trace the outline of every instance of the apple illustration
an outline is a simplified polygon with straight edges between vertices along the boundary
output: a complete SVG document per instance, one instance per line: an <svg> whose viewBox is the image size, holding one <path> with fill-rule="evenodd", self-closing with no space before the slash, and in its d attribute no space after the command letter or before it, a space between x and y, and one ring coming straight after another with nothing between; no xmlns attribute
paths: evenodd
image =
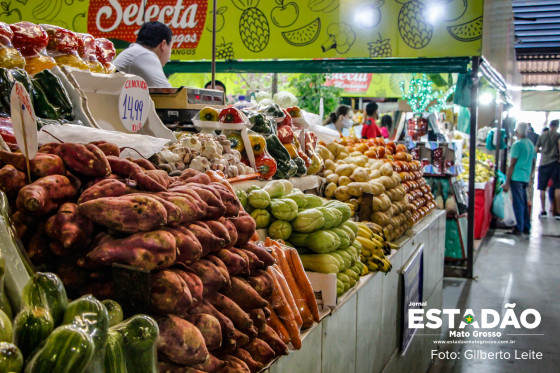
<svg viewBox="0 0 560 373"><path fill-rule="evenodd" d="M368 5L362 8L356 16L359 22L363 27L368 28L373 28L378 25L381 19L381 14L380 7L384 4L384 0L379 0L372 4Z"/></svg>
<svg viewBox="0 0 560 373"><path fill-rule="evenodd" d="M225 24L225 19L223 14L227 11L227 8L228 7L224 6L217 9L216 26L216 32L218 32L222 30ZM207 25L206 29L211 32L212 32L213 24L213 12L211 9L207 14Z"/></svg>
<svg viewBox="0 0 560 373"><path fill-rule="evenodd" d="M12 23L20 22L22 19L22 15L19 9L15 8L16 9L11 9L11 1L3 1L1 2L0 3L0 8L2 11L0 14L0 19L4 22L9 24Z"/></svg>
<svg viewBox="0 0 560 373"><path fill-rule="evenodd" d="M274 24L279 27L289 27L297 21L299 14L299 8L295 2L284 3L284 0L274 0L279 5L273 8L271 12L271 19Z"/></svg>

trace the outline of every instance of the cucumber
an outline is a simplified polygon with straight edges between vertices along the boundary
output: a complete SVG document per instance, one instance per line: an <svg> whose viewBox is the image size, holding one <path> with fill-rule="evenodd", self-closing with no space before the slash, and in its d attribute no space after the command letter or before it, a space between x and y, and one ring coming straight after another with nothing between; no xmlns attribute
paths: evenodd
<svg viewBox="0 0 560 373"><path fill-rule="evenodd" d="M111 328L111 330L119 333L123 336L124 342L124 348L126 360L126 365L129 372L140 373L158 373L157 360L157 355L156 344L159 333L159 329L155 320L146 315L136 315Z"/></svg>
<svg viewBox="0 0 560 373"><path fill-rule="evenodd" d="M124 339L123 335L113 330L109 330L107 340L105 352L105 360L104 362L105 372L118 373L128 373L124 349Z"/></svg>
<svg viewBox="0 0 560 373"><path fill-rule="evenodd" d="M0 342L0 372L9 372L18 373L22 371L23 365L23 356L19 349L14 344L6 342Z"/></svg>
<svg viewBox="0 0 560 373"><path fill-rule="evenodd" d="M9 317L0 308L0 342L12 342L13 336L13 332L12 323Z"/></svg>
<svg viewBox="0 0 560 373"><path fill-rule="evenodd" d="M59 325L62 320L63 315L68 303L66 292L63 284L59 277L52 273L48 273L36 272L31 278L24 288L22 294L24 308L32 308L37 307L44 308L50 311L55 325Z"/></svg>
<svg viewBox="0 0 560 373"><path fill-rule="evenodd" d="M49 310L41 307L36 307L32 308L26 308L19 312L14 320L13 327L13 340L23 354L23 356L27 358L40 344L44 340L50 335L54 328L54 322Z"/></svg>
<svg viewBox="0 0 560 373"><path fill-rule="evenodd" d="M103 305L106 307L108 313L109 319L109 327L116 325L121 322L123 321L123 312L121 307L118 302L115 301L110 299L106 299L102 301Z"/></svg>

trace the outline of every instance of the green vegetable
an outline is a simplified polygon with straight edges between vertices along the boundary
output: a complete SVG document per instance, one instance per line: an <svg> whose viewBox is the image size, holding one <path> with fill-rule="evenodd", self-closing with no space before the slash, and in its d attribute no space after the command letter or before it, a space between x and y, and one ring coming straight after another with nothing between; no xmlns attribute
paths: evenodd
<svg viewBox="0 0 560 373"><path fill-rule="evenodd" d="M340 239L340 243L339 248L345 250L343 249L347 249L350 245L351 243L350 238L349 239L347 232L342 229L337 228L333 228L329 230L334 233L337 234Z"/></svg>
<svg viewBox="0 0 560 373"><path fill-rule="evenodd" d="M310 233L319 230L323 225L325 221L323 213L317 209L308 209L298 213L296 218L292 222L292 227L294 231L304 233Z"/></svg>
<svg viewBox="0 0 560 373"><path fill-rule="evenodd" d="M288 222L281 220L276 220L269 226L268 231L268 235L273 239L278 239L287 240L292 234L292 225Z"/></svg>
<svg viewBox="0 0 560 373"><path fill-rule="evenodd" d="M334 208L338 210L338 211L342 213L342 222L346 222L351 216L352 212L349 205L345 203L338 201L336 201L332 200L334 201L329 201L325 206L330 208Z"/></svg>
<svg viewBox="0 0 560 373"><path fill-rule="evenodd" d="M104 364L105 348L109 325L109 316L106 308L101 302L90 295L85 295L71 302L66 309L63 319L63 324L70 324L86 332L93 340L95 348L94 356L87 370L94 372L101 370Z"/></svg>
<svg viewBox="0 0 560 373"><path fill-rule="evenodd" d="M346 225L342 224L337 227L337 228L345 231L349 238L350 242L355 242L356 237L354 233L350 227ZM335 210L333 211L337 211L339 210Z"/></svg>
<svg viewBox="0 0 560 373"><path fill-rule="evenodd" d="M19 349L14 344L6 342L0 342L0 372L16 373L20 373L23 368L23 356Z"/></svg>
<svg viewBox="0 0 560 373"><path fill-rule="evenodd" d="M270 205L271 201L270 195L264 190L260 189L256 190L252 190L248 195L248 204L252 207L258 209L264 209L268 207Z"/></svg>
<svg viewBox="0 0 560 373"><path fill-rule="evenodd" d="M256 226L257 229L266 228L269 226L271 218L270 214L267 210L263 209L256 209L249 215L255 220Z"/></svg>
<svg viewBox="0 0 560 373"><path fill-rule="evenodd" d="M341 280L344 283L348 283L350 282L350 278L346 275L343 273L337 273L337 279Z"/></svg>
<svg viewBox="0 0 560 373"><path fill-rule="evenodd" d="M33 88L31 94L33 98L34 111L37 117L56 120L60 118L59 108L55 106L49 101L46 93L43 87L34 79L32 80Z"/></svg>
<svg viewBox="0 0 560 373"><path fill-rule="evenodd" d="M343 224L349 228L353 231L355 236L359 235L358 234L358 225L354 222L350 220L346 220Z"/></svg>
<svg viewBox="0 0 560 373"><path fill-rule="evenodd" d="M277 171L274 176L275 179L287 179L292 177L296 175L297 171L297 165L291 160L291 156L287 150L283 145L277 136L275 134L273 135L266 136L266 140L267 150L270 154L277 162Z"/></svg>
<svg viewBox="0 0 560 373"><path fill-rule="evenodd" d="M71 120L73 117L72 113L73 109L69 96L60 79L49 70L43 70L43 71L34 75L33 80L39 83L45 92L50 102L55 106L60 108L60 112L63 118Z"/></svg>
<svg viewBox="0 0 560 373"><path fill-rule="evenodd" d="M351 265L351 261L350 260L339 253L335 251L328 254L336 258L340 264L339 269L339 271L342 271L346 269Z"/></svg>
<svg viewBox="0 0 560 373"><path fill-rule="evenodd" d="M305 194L305 197L307 201L307 208L311 208L322 207L323 205L323 200L322 198L312 194Z"/></svg>
<svg viewBox="0 0 560 373"><path fill-rule="evenodd" d="M33 85L31 80L29 76L25 70L19 68L16 68L9 70L14 79L22 84L27 92L30 96L33 88Z"/></svg>
<svg viewBox="0 0 560 373"><path fill-rule="evenodd" d="M339 244L340 244L340 240L336 234L326 230L320 230L309 235L305 243L306 247L317 253L322 253L322 254L331 252L337 249Z"/></svg>
<svg viewBox="0 0 560 373"><path fill-rule="evenodd" d="M66 325L58 327L54 330L39 348L28 363L26 367L25 373L44 373L48 372L65 373L81 373L85 372L93 357L95 349L93 340L89 334L73 325Z"/></svg>
<svg viewBox="0 0 560 373"><path fill-rule="evenodd" d="M113 326L123 321L123 312L121 307L119 303L113 300L109 299L106 299L102 301L102 303L105 307L107 310L109 318L109 327Z"/></svg>
<svg viewBox="0 0 560 373"><path fill-rule="evenodd" d="M291 182L288 180L280 180L280 181L284 186L285 195L291 194L294 190L292 182ZM302 192L297 189L295 190L298 191L301 193Z"/></svg>
<svg viewBox="0 0 560 373"><path fill-rule="evenodd" d="M0 101L7 113L10 113L10 100L11 90L15 82L14 78L7 68L0 68Z"/></svg>
<svg viewBox="0 0 560 373"><path fill-rule="evenodd" d="M299 176L304 175L307 173L307 169L305 165L305 163L301 157L298 156L292 159L296 163L297 167L298 167L296 176Z"/></svg>
<svg viewBox="0 0 560 373"><path fill-rule="evenodd" d="M282 197L286 194L285 185L283 181L279 180L275 180L268 182L263 188L263 190L267 192L269 194L270 198L278 198Z"/></svg>
<svg viewBox="0 0 560 373"><path fill-rule="evenodd" d="M31 278L24 288L22 293L23 301L23 306L28 308L41 307L50 311L55 325L59 325L62 320L63 315L68 303L66 292L63 284L59 277L52 273L36 272Z"/></svg>
<svg viewBox="0 0 560 373"><path fill-rule="evenodd" d="M315 209L319 211L322 213L323 217L323 223L321 227L318 228L323 229L329 229L335 226L337 221L337 216L333 211L339 211L334 209L332 210L328 208L324 207L319 207ZM341 218L341 214L339 213L339 214Z"/></svg>
<svg viewBox="0 0 560 373"><path fill-rule="evenodd" d="M156 344L159 333L158 325L151 317L144 315L136 315L111 328L111 330L120 333L124 338L124 348L128 371L136 373L158 373L157 362L157 357Z"/></svg>
<svg viewBox="0 0 560 373"><path fill-rule="evenodd" d="M257 186L258 185L254 185L250 187L246 190L247 195L248 194L254 190L261 190L261 187Z"/></svg>
<svg viewBox="0 0 560 373"><path fill-rule="evenodd" d="M248 200L247 194L246 192L242 190L239 190L235 192L243 208L245 209L247 208Z"/></svg>
<svg viewBox="0 0 560 373"><path fill-rule="evenodd" d="M308 255L300 255L300 258L305 269L311 271L323 273L336 273L339 271L340 263L335 257L328 254L310 254Z"/></svg>
<svg viewBox="0 0 560 373"><path fill-rule="evenodd" d="M26 308L19 312L13 323L13 340L26 358L39 346L42 341L50 335L54 328L54 324L52 316L48 309L39 307L35 307L31 308Z"/></svg>
<svg viewBox="0 0 560 373"><path fill-rule="evenodd" d="M298 206L298 209L304 209L306 208L308 203L306 199L304 194L300 192L293 192L288 195L285 197L294 200Z"/></svg>
<svg viewBox="0 0 560 373"><path fill-rule="evenodd" d="M274 122L263 114L261 113L254 113L250 114L248 118L250 123L252 124L251 130L264 135L268 135L275 134L276 126Z"/></svg>
<svg viewBox="0 0 560 373"><path fill-rule="evenodd" d="M12 323L9 317L0 309L0 342L11 342L13 338L13 332Z"/></svg>
<svg viewBox="0 0 560 373"><path fill-rule="evenodd" d="M293 232L290 237L289 239L291 243L292 243L297 247L302 247L306 245L306 241L309 235L309 234Z"/></svg>
<svg viewBox="0 0 560 373"><path fill-rule="evenodd" d="M105 352L105 358L104 367L106 373L112 372L117 373L128 373L124 349L124 339L123 335L113 330L109 330L107 340Z"/></svg>
<svg viewBox="0 0 560 373"><path fill-rule="evenodd" d="M9 301L6 295L4 285L5 281L6 265L5 259L0 255L0 310L4 312L7 316L10 321L13 317L13 314L11 306Z"/></svg>
<svg viewBox="0 0 560 373"><path fill-rule="evenodd" d="M293 200L285 198L279 199L273 199L271 202L271 213L276 219L288 221L295 219L298 213L298 206Z"/></svg>

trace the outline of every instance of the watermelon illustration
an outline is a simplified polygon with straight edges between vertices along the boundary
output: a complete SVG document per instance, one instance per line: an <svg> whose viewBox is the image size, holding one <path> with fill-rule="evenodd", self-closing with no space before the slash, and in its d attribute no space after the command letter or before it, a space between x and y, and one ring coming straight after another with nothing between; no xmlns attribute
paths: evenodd
<svg viewBox="0 0 560 373"><path fill-rule="evenodd" d="M477 40L481 39L482 33L482 29L483 23L482 16L481 16L470 21L460 24L452 26L447 27L448 32L450 33L452 37L459 41L464 42L468 42Z"/></svg>
<svg viewBox="0 0 560 373"><path fill-rule="evenodd" d="M318 38L321 28L321 22L319 18L302 27L298 29L281 33L286 42L294 46L304 46L308 45L312 43Z"/></svg>

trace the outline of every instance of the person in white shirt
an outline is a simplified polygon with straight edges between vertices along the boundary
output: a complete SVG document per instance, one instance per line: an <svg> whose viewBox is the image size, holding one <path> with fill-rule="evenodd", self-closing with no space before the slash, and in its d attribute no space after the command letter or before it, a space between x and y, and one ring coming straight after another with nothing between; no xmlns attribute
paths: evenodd
<svg viewBox="0 0 560 373"><path fill-rule="evenodd" d="M113 62L117 70L123 72L136 75L142 77L150 88L166 88L171 86L163 71L163 66L169 61L172 48L172 32L169 27L160 22L152 21L144 24L139 31L137 36L136 43L132 43L129 47L120 53Z"/></svg>

